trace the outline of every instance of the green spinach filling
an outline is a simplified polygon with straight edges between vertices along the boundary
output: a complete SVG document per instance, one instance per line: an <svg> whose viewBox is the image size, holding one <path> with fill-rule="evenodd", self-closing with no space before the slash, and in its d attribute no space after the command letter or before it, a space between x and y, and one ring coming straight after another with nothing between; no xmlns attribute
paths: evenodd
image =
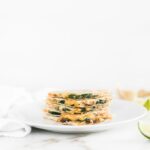
<svg viewBox="0 0 150 150"><path fill-rule="evenodd" d="M60 100L59 103L61 104L65 104L65 100Z"/></svg>
<svg viewBox="0 0 150 150"><path fill-rule="evenodd" d="M86 108L84 107L80 108L81 110L81 112L86 112Z"/></svg>
<svg viewBox="0 0 150 150"><path fill-rule="evenodd" d="M101 100L100 98L97 102L96 100L96 104L105 104L106 102L106 100Z"/></svg>
<svg viewBox="0 0 150 150"><path fill-rule="evenodd" d="M90 118L86 118L83 120L78 119L75 121L82 122L86 122L87 124L91 122L91 119Z"/></svg>
<svg viewBox="0 0 150 150"><path fill-rule="evenodd" d="M65 112L70 111L70 109L68 108L63 108L62 110Z"/></svg>
<svg viewBox="0 0 150 150"><path fill-rule="evenodd" d="M61 116L61 113L56 111L49 111L50 114L59 116L60 114Z"/></svg>
<svg viewBox="0 0 150 150"><path fill-rule="evenodd" d="M98 95L94 95L91 93L87 93L85 94L79 94L81 95L73 94L69 94L67 98L74 99L85 99L96 98L97 96Z"/></svg>

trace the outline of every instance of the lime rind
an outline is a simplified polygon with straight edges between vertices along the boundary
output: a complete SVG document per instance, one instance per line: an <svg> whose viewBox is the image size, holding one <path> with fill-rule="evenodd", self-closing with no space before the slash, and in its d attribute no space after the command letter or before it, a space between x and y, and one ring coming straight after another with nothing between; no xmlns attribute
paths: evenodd
<svg viewBox="0 0 150 150"><path fill-rule="evenodd" d="M144 136L149 139L150 139L150 114L147 115L147 116L140 121L138 122L138 126L139 130L143 136Z"/></svg>

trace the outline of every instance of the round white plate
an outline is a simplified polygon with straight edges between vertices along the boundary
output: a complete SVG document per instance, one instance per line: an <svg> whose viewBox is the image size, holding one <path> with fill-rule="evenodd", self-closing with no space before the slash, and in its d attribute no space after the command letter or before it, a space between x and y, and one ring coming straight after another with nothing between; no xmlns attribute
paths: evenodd
<svg viewBox="0 0 150 150"><path fill-rule="evenodd" d="M114 118L110 121L108 121L94 125L74 126L66 125L62 125L53 121L45 119L43 117L44 100L42 101L35 100L35 102L26 103L21 105L19 105L12 111L13 115L14 116L18 119L31 126L34 127L51 131L58 132L69 133L94 132L103 130L122 125L129 122L137 120L144 116L147 112L144 107L140 106L137 104L136 103L119 100L113 100L111 105L110 108L110 112L112 113L113 117Z"/></svg>

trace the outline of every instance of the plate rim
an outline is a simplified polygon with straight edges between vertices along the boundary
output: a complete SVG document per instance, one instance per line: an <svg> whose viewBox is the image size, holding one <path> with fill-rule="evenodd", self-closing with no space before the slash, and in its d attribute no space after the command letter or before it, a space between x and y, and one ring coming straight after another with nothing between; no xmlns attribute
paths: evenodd
<svg viewBox="0 0 150 150"><path fill-rule="evenodd" d="M52 124L50 123L49 125L41 123L41 124L39 123L28 121L24 119L22 118L24 117L21 117L22 119L19 118L19 120L20 120L24 123L32 127L36 127L36 128L52 131L54 131L57 132L54 130L65 129L63 130L67 129L65 130L69 129L67 130L75 129L73 130L82 129L84 128L84 130L91 129L91 127L94 131L94 128L97 132L97 129L102 130L98 128L109 128L119 125L124 124L138 120L144 117L148 112L145 108L141 106L136 103L128 102L117 99L118 100L113 100L116 101L121 101L129 104L130 103L134 104L135 105L140 108L143 113L140 115L131 119L128 119L120 121L113 122L109 121L106 122L108 123L103 122L106 124L100 124L102 123L91 125L86 125L76 126L66 125L56 124ZM37 102L33 101L31 102L27 102L20 104L23 105L28 105L32 103L32 104ZM14 116L12 117L18 118L16 114L16 113L13 112L13 111L17 111L17 109L16 109L12 110L12 114ZM38 103L42 103L40 102L38 101ZM65 132L67 132L66 130Z"/></svg>

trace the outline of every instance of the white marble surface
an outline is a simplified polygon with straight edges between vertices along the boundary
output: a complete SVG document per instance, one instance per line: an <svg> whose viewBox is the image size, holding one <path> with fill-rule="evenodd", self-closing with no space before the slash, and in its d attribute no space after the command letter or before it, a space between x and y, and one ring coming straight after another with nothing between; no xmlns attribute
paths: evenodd
<svg viewBox="0 0 150 150"><path fill-rule="evenodd" d="M149 150L150 148L150 141L144 138L139 132L137 128L137 123L130 123L130 124L116 128L110 130L97 133L83 134L64 134L54 133L42 130L34 129L33 130L31 134L23 138L16 138L0 137L0 149L5 150L31 150L29 149L36 150L61 150L59 149L66 150L101 150L99 149L108 150L112 149L119 150L141 150L141 149L145 150Z"/></svg>

